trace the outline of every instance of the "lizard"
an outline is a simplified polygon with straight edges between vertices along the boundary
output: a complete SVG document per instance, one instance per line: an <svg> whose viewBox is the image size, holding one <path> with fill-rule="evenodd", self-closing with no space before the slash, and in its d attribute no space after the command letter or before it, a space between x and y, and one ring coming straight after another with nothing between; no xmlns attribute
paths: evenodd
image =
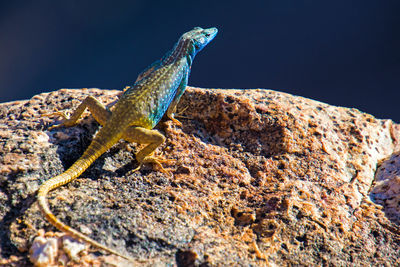
<svg viewBox="0 0 400 267"><path fill-rule="evenodd" d="M68 183L81 175L92 163L121 139L131 142L147 145L136 154L136 159L140 165L132 171L138 170L143 164L151 163L157 165L161 171L166 172L161 163L169 162L163 158L153 156L153 152L166 140L165 135L154 129L165 113L176 125L181 126L180 122L174 117L177 105L186 88L193 60L197 53L203 49L216 35L218 30L214 28L203 29L198 26L183 34L173 48L162 58L152 64L139 75L133 86L128 86L111 111L93 97L89 96L68 116L65 112L57 111L44 116L58 116L63 117L61 124L51 126L48 130L59 126L69 127L75 125L87 107L95 120L102 126L80 158L62 173L44 182L39 188L37 195L38 202L41 212L49 222L59 230L92 246L131 261L135 260L102 244L61 222L51 211L47 202L47 195L50 191Z"/></svg>

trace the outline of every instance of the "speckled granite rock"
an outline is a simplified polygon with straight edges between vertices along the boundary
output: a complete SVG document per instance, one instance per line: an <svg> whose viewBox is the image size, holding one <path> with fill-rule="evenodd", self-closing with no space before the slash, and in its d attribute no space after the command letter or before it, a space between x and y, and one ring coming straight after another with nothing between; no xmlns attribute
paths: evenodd
<svg viewBox="0 0 400 267"><path fill-rule="evenodd" d="M49 204L58 218L102 243L135 257L148 260L148 265L168 265L189 266L202 264L215 265L321 265L354 266L367 264L398 265L400 257L399 197L399 147L400 127L389 120L379 120L358 110L331 106L323 103L270 90L228 90L188 88L180 104L181 109L185 108L182 129L167 120L156 127L167 136L167 141L157 152L177 161L170 165L172 176L160 173L147 166L132 175L126 175L135 165L133 153L137 147L122 141L96 161L82 176L71 183L50 193ZM27 101L19 101L0 104L0 258L0 264L29 265L28 252L39 229L54 230L42 217L35 201L35 193L41 183L71 165L83 152L99 127L89 116L75 127L46 130L52 119L39 117L43 113L75 107L89 94L108 104L117 98L118 91L93 89L63 90L38 95ZM125 265L119 259L88 251L76 264L96 264L103 262L119 265Z"/></svg>

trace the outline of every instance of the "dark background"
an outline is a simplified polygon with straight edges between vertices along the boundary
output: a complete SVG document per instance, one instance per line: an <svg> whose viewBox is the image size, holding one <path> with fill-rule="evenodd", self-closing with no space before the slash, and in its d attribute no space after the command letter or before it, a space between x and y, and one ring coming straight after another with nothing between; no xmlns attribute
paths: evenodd
<svg viewBox="0 0 400 267"><path fill-rule="evenodd" d="M196 58L189 81L189 85L217 88L269 88L294 94L337 105L357 108L381 118L391 118L400 123L400 113L397 108L400 94L400 0L344 0L326 1L322 0L228 1L98 1L9 1L0 3L0 102L29 98L37 93L64 88L96 87L121 89L126 85L132 84L138 73L172 47L181 34L197 26L219 28L219 35Z"/></svg>

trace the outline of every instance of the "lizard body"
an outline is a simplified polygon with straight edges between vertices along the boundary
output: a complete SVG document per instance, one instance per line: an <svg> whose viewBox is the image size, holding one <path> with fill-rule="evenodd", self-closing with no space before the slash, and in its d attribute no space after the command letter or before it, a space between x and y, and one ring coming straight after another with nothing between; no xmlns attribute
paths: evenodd
<svg viewBox="0 0 400 267"><path fill-rule="evenodd" d="M60 126L73 126L87 107L102 127L94 138L89 146L80 158L64 172L46 181L40 186L37 197L40 209L48 221L58 229L76 238L96 247L129 260L133 259L103 245L58 220L50 210L46 198L48 192L69 182L78 177L98 158L121 139L147 145L135 155L140 166L133 171L138 170L143 163L153 163L159 166L161 171L165 171L160 164L166 161L158 157L152 156L155 149L165 141L165 137L156 130L152 130L165 114L179 126L180 122L173 117L176 107L186 87L191 66L195 55L211 41L217 33L217 28L204 29L197 27L182 35L172 50L161 59L151 65L139 75L134 85L126 90L116 104L112 112L107 109L93 97L88 96L69 117L62 112L56 112L45 116L61 116L65 118Z"/></svg>

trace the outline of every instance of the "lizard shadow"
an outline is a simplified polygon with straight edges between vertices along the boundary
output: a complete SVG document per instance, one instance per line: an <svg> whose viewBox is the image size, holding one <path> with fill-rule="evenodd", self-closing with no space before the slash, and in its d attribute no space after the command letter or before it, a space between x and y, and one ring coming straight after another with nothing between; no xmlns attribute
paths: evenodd
<svg viewBox="0 0 400 267"><path fill-rule="evenodd" d="M53 140L55 139L50 137L50 142L53 144L58 145L56 152L61 162L62 167L64 171L74 164L83 154L94 138L98 129L102 128L97 122L91 119L90 123L79 124L72 127L62 127L61 134L69 137L60 141ZM132 170L139 165L133 152L129 162L118 168L114 171L111 171L103 168L106 163L106 159L114 156L119 153L120 150L125 150L128 142L122 139L104 153L97 158L80 176L86 176L87 178L94 177L90 179L96 180L98 175L113 176L121 175Z"/></svg>
<svg viewBox="0 0 400 267"><path fill-rule="evenodd" d="M62 134L69 137L58 141L50 136L50 142L53 144L58 146L56 152L62 166L63 171L65 171L75 163L83 154L94 138L98 129L101 127L98 123L91 119L91 122L77 125L72 127L61 127L59 131L57 127L53 136L58 132L62 132ZM93 180L98 179L97 177L100 171L102 174L112 176L116 173L102 168L105 164L106 158L111 157L118 153L118 149L115 148L119 146L117 142L111 149L99 156L79 177L83 176L89 178L94 176Z"/></svg>

